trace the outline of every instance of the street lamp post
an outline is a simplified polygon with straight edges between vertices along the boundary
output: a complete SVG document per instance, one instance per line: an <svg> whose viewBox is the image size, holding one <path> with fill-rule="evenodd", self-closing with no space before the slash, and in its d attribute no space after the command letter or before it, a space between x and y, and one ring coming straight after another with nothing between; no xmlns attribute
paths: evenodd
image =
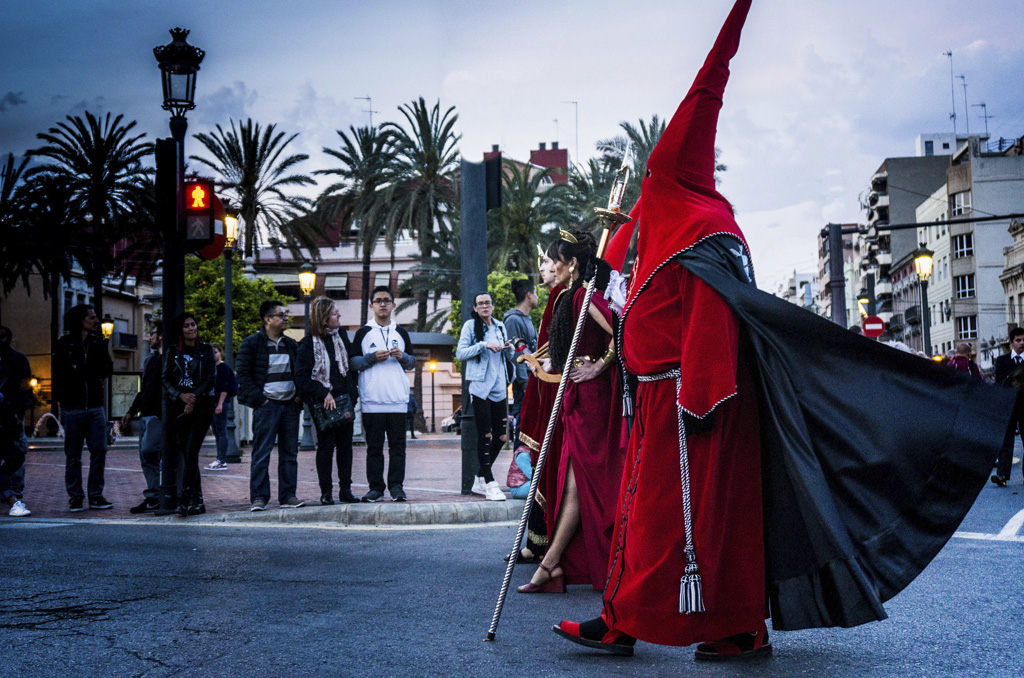
<svg viewBox="0 0 1024 678"><path fill-rule="evenodd" d="M924 350L930 355L932 353L930 341L930 313L927 294L928 280L932 271L933 257L934 253L921 243L914 255L914 264L916 272L921 282L921 294L923 337Z"/></svg>
<svg viewBox="0 0 1024 678"><path fill-rule="evenodd" d="M184 210L184 141L187 130L186 112L194 109L196 77L205 54L203 50L187 43L188 30L175 28L171 30L172 43L155 47L153 51L161 72L164 110L171 112L170 125L176 159L174 175L175 201L172 209L169 205L161 205L160 222L163 227L163 241L162 310L166 335L174 318L184 310L184 254L182 238L182 222ZM167 399L162 399L162 417L161 490L159 514L173 513L177 508L177 456L171 445L169 424L173 413L172 406ZM165 140L157 139L158 161L164 151L170 149ZM161 166L158 162L157 185L161 186Z"/></svg>
<svg viewBox="0 0 1024 678"><path fill-rule="evenodd" d="M435 376L437 365L436 361L431 361L429 364L429 368L431 375L431 433L436 433L436 426L435 403L436 398L435 381Z"/></svg>
<svg viewBox="0 0 1024 678"><path fill-rule="evenodd" d="M114 329L114 322L109 314L105 314L101 322L101 333L109 352L111 350L110 342ZM106 387L106 399L108 416L111 410L112 404L111 381L112 377L108 377Z"/></svg>
<svg viewBox="0 0 1024 678"><path fill-rule="evenodd" d="M299 284L304 300L304 329L307 336L309 332L309 320L311 295L314 290L316 281L316 267L307 260L299 267ZM305 450L315 449L311 432L311 418L309 408L304 409L302 438L300 442L300 449Z"/></svg>
<svg viewBox="0 0 1024 678"><path fill-rule="evenodd" d="M227 210L224 221L225 239L224 261L225 265L224 275L225 285L225 312L224 360L233 370L233 310L232 306L233 296L232 284L233 266L233 255L237 239L238 219L235 210ZM227 453L226 460L230 463L241 463L241 458L237 444L234 401L232 400L227 413L226 431L227 435Z"/></svg>

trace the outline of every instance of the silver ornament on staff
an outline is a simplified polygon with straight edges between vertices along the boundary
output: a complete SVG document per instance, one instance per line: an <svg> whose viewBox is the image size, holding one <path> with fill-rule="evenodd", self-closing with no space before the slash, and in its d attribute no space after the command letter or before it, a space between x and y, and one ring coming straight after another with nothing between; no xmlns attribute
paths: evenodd
<svg viewBox="0 0 1024 678"><path fill-rule="evenodd" d="M569 378L570 368L575 362L577 349L589 311L596 284L596 275L591 275L569 349L535 468L531 480L523 512L508 562L489 629L485 641L493 641L510 584L512 575L526 530L530 513L534 505L539 480L544 470L546 458L559 417L565 391ZM595 212L600 216L603 222L603 228L596 254L596 259L603 256L612 232L616 227L630 221L630 217L621 212L621 204L630 173L627 165L630 148L627 144L622 164L616 173L607 208L595 208Z"/></svg>

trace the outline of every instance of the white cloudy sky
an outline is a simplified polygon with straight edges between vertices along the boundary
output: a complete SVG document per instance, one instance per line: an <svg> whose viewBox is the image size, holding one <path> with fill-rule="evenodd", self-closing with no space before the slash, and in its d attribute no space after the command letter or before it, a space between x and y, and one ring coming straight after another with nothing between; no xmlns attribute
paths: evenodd
<svg viewBox="0 0 1024 678"><path fill-rule="evenodd" d="M295 150L309 153L308 171L329 165L320 148L335 145L335 130L369 122L361 96L372 96L376 122L397 117L397 107L419 96L458 108L462 153L476 160L496 142L511 156L525 159L538 142L556 140L584 159L594 154L594 141L616 134L619 121L672 115L732 4L728 0L536 1L445 0L185 2L178 0L6 0L0 50L0 153L20 154L38 144L33 135L69 115L83 111L123 113L151 138L168 135L152 46L169 42L169 27L191 28L190 41L206 50L190 133L249 116L299 134ZM814 235L827 222L860 219L858 196L885 156L912 155L918 132L951 131L950 65L943 52L953 50L955 75L966 75L968 104L987 103L992 136L1024 135L1022 15L1019 0L754 0L725 100L718 137L728 169L720 190L732 200L752 247L761 285L770 289L791 270L812 271L816 260ZM962 87L957 79L956 104L961 133L966 115ZM981 109L971 107L968 120L972 132L982 131ZM574 108L563 100L579 101L579 133L576 139Z"/></svg>

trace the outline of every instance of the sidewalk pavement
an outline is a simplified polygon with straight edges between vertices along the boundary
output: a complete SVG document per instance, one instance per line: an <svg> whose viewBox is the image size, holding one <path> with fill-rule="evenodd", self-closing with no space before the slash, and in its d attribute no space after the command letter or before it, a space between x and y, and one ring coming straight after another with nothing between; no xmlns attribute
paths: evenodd
<svg viewBox="0 0 1024 678"><path fill-rule="evenodd" d="M209 471L204 468L217 457L213 437L208 438L199 455L206 515L185 517L129 514L129 508L142 502L145 485L139 461L137 437L120 438L106 453L104 497L114 504L114 509L70 513L65 489L63 439L53 438L31 439L27 456L24 501L33 514L28 518L6 518L6 511L0 513L1 520L66 519L94 519L144 522L217 523L327 523L343 525L416 525L519 521L524 501L491 502L478 495L461 495L461 442L456 434L422 434L407 442L405 490L409 501L320 506L314 450L298 452L298 496L307 506L296 509L277 509L277 449L272 454L270 465L272 499L267 511L250 513L249 490L250 448L241 450L242 464L230 464L226 471ZM368 490L365 473L366 447L357 443L353 453L353 494L359 497ZM512 454L505 449L495 464L495 476L502 484ZM83 450L83 483L88 476L89 454L87 449ZM338 487L336 466L331 469L334 478L333 497L337 502Z"/></svg>

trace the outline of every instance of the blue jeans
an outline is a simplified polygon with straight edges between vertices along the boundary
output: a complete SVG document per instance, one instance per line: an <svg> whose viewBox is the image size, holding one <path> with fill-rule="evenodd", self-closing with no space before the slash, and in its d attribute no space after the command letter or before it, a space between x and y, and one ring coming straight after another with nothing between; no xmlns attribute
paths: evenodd
<svg viewBox="0 0 1024 678"><path fill-rule="evenodd" d="M24 462L10 478L10 489L18 500L22 500L24 488L25 468ZM17 445L23 457L27 457L29 448L28 443L28 439L23 430L21 429Z"/></svg>
<svg viewBox="0 0 1024 678"><path fill-rule="evenodd" d="M232 398L228 397L224 401L221 414L213 414L213 432L216 440L217 456L217 462L226 463L228 451L228 439L227 426L228 412L233 405Z"/></svg>
<svg viewBox="0 0 1024 678"><path fill-rule="evenodd" d="M250 501L258 499L269 501L271 496L269 470L270 456L276 441L278 445L278 493L279 501L284 501L296 495L297 483L297 464L300 405L292 401L270 401L253 411L253 444L251 458Z"/></svg>
<svg viewBox="0 0 1024 678"><path fill-rule="evenodd" d="M106 419L104 407L97 407L88 409L61 409L61 420L65 433L64 447L66 458L65 480L67 493L71 499L84 498L82 482L82 465L81 458L84 442L90 453L90 468L88 476L88 495L90 499L102 497L104 486L104 471L107 446Z"/></svg>
<svg viewBox="0 0 1024 678"><path fill-rule="evenodd" d="M141 466L147 486L143 493L146 499L153 501L158 501L160 496L160 463L162 447L162 423L158 416L143 416L140 420L139 452Z"/></svg>

